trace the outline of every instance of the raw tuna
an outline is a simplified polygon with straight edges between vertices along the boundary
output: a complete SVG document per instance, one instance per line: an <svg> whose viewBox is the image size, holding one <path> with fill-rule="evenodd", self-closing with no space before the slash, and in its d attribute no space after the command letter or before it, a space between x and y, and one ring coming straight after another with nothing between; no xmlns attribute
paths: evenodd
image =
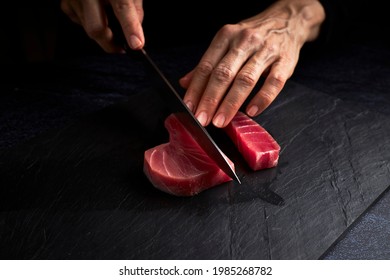
<svg viewBox="0 0 390 280"><path fill-rule="evenodd" d="M257 170L275 167L278 163L280 147L273 137L261 126L259 124L242 112L238 112L231 122L224 129L248 164L253 170Z"/></svg>
<svg viewBox="0 0 390 280"><path fill-rule="evenodd" d="M178 196L192 196L204 190L231 180L233 179L224 173L210 158L192 138L187 130L179 120L175 114L171 114L165 121L165 126L168 131L170 136L169 143L165 143L145 151L144 158L144 172L152 184L157 188L165 192ZM235 165L227 158L228 162L231 163L232 169Z"/></svg>

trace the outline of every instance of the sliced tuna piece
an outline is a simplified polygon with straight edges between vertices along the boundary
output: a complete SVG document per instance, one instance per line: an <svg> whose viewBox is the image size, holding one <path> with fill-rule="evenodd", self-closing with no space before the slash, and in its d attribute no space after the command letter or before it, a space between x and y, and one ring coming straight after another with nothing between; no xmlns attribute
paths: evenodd
<svg viewBox="0 0 390 280"><path fill-rule="evenodd" d="M279 158L280 146L275 140L262 126L245 114L241 112L238 112L231 122L224 129L246 161L250 168L256 171L262 169L275 167L278 163Z"/></svg>
<svg viewBox="0 0 390 280"><path fill-rule="evenodd" d="M157 188L167 193L178 196L192 196L212 187L233 180L229 176L225 174L203 150L191 136L175 114L171 114L165 121L165 126L169 133L169 143L165 143L145 151L144 158L144 172L152 184ZM233 169L235 165L227 158Z"/></svg>

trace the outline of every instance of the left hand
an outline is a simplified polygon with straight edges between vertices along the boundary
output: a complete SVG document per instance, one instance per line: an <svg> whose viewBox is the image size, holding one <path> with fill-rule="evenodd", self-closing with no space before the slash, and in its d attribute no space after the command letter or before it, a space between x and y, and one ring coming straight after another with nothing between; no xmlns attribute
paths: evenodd
<svg viewBox="0 0 390 280"><path fill-rule="evenodd" d="M298 61L300 50L305 42L315 39L319 33L319 27L325 17L324 9L318 0L280 0L258 15L235 24L227 24L219 30L197 66L190 72L180 79L181 86L187 89L184 101L203 126L207 126L211 122L217 127L225 127L233 118L253 89L263 74L265 78L264 84L250 101L246 109L247 114L252 117L257 115L264 111L278 95L293 72Z"/></svg>

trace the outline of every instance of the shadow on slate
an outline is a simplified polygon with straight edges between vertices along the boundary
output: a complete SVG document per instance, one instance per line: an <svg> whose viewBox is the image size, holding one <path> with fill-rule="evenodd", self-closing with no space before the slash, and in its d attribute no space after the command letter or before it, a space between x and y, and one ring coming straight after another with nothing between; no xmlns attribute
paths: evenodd
<svg viewBox="0 0 390 280"><path fill-rule="evenodd" d="M346 230L390 185L390 121L387 117L355 107L290 81L274 103L256 120L270 132L282 147L279 165L273 169L251 172L228 139L220 133L217 141L228 156L236 162L243 180L242 186L230 181L193 197L183 198L171 196L153 188L142 172L144 150L169 140L162 122L169 112L156 92L150 91L131 96L127 102L108 107L60 130L45 133L2 154L0 160L0 258L5 259L318 259Z"/></svg>

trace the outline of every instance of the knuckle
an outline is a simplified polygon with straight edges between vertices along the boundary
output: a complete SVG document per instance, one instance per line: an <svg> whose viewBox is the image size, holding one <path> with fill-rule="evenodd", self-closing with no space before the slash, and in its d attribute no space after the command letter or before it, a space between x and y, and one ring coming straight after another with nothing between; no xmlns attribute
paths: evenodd
<svg viewBox="0 0 390 280"><path fill-rule="evenodd" d="M218 81L222 83L227 83L231 81L233 76L233 71L227 66L223 64L219 65L214 69L213 75L216 79Z"/></svg>
<svg viewBox="0 0 390 280"><path fill-rule="evenodd" d="M260 39L260 37L255 29L251 28L246 28L242 30L242 36L248 40L249 41L253 42Z"/></svg>
<svg viewBox="0 0 390 280"><path fill-rule="evenodd" d="M202 97L202 103L207 107L212 107L214 108L218 106L220 100L214 96L213 96L206 95Z"/></svg>
<svg viewBox="0 0 390 280"><path fill-rule="evenodd" d="M246 28L241 31L241 37L244 42L251 46L261 46L264 44L263 37L260 36L260 35L255 29L251 28Z"/></svg>
<svg viewBox="0 0 390 280"><path fill-rule="evenodd" d="M266 105L267 106L272 103L272 102L275 98L275 97L274 93L266 90L262 90L261 95L262 103Z"/></svg>
<svg viewBox="0 0 390 280"><path fill-rule="evenodd" d="M209 76L212 72L213 70L213 66L210 62L206 61L201 61L197 67L197 71L201 76L205 77Z"/></svg>
<svg viewBox="0 0 390 280"><path fill-rule="evenodd" d="M263 87L261 91L261 98L264 104L268 105L272 103L276 96L277 96L284 86L286 80L283 75L279 74L273 74L272 76L268 76L267 79L267 86Z"/></svg>
<svg viewBox="0 0 390 280"><path fill-rule="evenodd" d="M275 43L269 42L265 44L264 47L267 52L267 53L271 54L276 52L277 50L277 45Z"/></svg>
<svg viewBox="0 0 390 280"><path fill-rule="evenodd" d="M254 87L257 82L253 72L241 72L237 75L236 80L242 87L249 88Z"/></svg>
<svg viewBox="0 0 390 280"><path fill-rule="evenodd" d="M129 10L130 9L130 5L128 1L124 1L123 0L119 1L115 1L114 4L113 8L117 11L120 12L125 12Z"/></svg>
<svg viewBox="0 0 390 280"><path fill-rule="evenodd" d="M298 56L293 56L284 52L280 54L280 58L278 64L281 66L279 67L283 67L287 77L291 77L298 60Z"/></svg>
<svg viewBox="0 0 390 280"><path fill-rule="evenodd" d="M239 96L229 96L225 98L223 105L227 110L229 112L234 112L239 110L242 104L241 100Z"/></svg>
<svg viewBox="0 0 390 280"><path fill-rule="evenodd" d="M137 14L140 16L141 22L144 16L144 9L143 11L142 7L136 7L136 10Z"/></svg>
<svg viewBox="0 0 390 280"><path fill-rule="evenodd" d="M244 57L247 52L244 46L239 46L241 47L237 47L230 49L230 51L234 56L235 57Z"/></svg>
<svg viewBox="0 0 390 280"><path fill-rule="evenodd" d="M272 74L267 78L268 82L275 90L279 91L283 88L286 81L286 78L280 73L276 73Z"/></svg>
<svg viewBox="0 0 390 280"><path fill-rule="evenodd" d="M218 35L225 37L229 37L231 34L235 32L236 28L234 24L226 24L224 25L223 25L221 29L218 31Z"/></svg>

